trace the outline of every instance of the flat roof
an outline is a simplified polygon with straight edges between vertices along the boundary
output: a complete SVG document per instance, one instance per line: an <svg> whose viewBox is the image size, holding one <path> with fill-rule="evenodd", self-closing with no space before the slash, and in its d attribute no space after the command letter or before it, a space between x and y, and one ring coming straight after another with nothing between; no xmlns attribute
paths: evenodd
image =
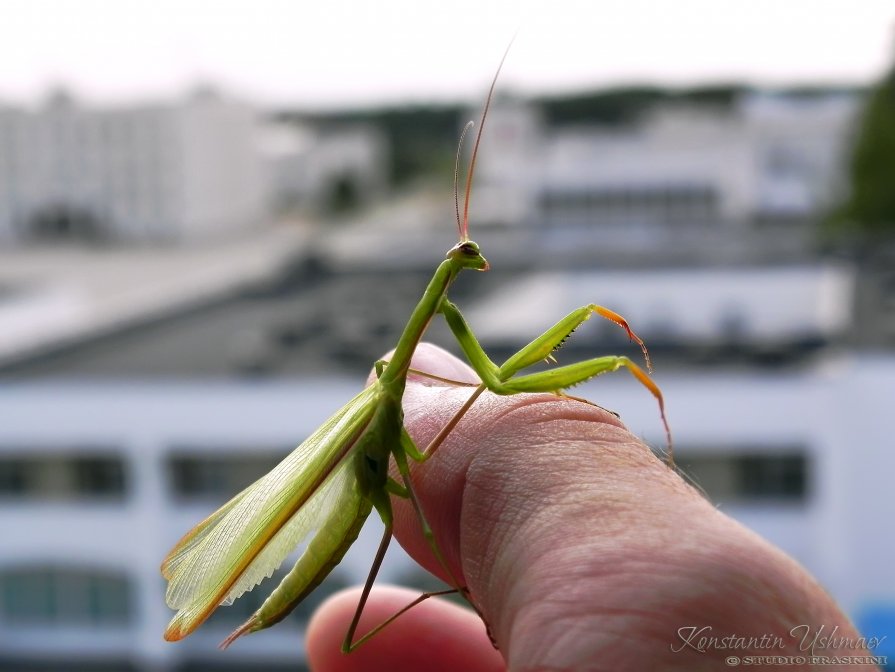
<svg viewBox="0 0 895 672"><path fill-rule="evenodd" d="M0 249L0 355L0 364L58 346L92 337L147 320L155 319L214 299L271 277L301 249L306 238L305 230L300 226L278 225L242 237L199 246L97 248L93 247L19 248Z"/></svg>

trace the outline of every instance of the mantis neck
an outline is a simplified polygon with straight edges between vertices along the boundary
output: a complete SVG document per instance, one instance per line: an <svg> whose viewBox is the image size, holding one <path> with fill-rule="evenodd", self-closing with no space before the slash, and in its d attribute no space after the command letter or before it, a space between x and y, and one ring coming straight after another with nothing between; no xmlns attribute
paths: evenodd
<svg viewBox="0 0 895 672"><path fill-rule="evenodd" d="M415 308L404 329L388 365L383 372L379 380L382 385L400 396L403 392L407 374L413 354L435 314L439 311L442 299L446 296L447 291L459 272L459 267L448 258L438 266L420 301Z"/></svg>

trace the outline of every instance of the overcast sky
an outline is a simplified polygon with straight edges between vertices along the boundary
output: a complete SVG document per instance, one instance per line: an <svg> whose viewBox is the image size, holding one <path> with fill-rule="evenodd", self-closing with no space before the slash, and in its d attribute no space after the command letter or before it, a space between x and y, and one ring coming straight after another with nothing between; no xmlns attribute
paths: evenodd
<svg viewBox="0 0 895 672"><path fill-rule="evenodd" d="M64 85L86 99L99 102L129 101L178 94L196 82L210 82L263 104L321 107L437 99L467 100L480 96L513 32L519 31L502 76L501 85L525 92L560 91L636 81L679 85L735 79L756 83L828 82L865 83L877 78L895 55L895 3L891 0L657 0L593 1L399 0L0 0L0 98L25 103L39 98L49 86Z"/></svg>

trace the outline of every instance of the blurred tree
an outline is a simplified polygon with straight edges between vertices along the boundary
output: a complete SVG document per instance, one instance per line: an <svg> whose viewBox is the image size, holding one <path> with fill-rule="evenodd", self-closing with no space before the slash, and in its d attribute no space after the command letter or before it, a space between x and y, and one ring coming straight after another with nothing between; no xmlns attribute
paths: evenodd
<svg viewBox="0 0 895 672"><path fill-rule="evenodd" d="M895 63L870 95L860 121L848 170L850 183L848 196L830 218L831 227L835 233L850 233L874 237L895 235Z"/></svg>

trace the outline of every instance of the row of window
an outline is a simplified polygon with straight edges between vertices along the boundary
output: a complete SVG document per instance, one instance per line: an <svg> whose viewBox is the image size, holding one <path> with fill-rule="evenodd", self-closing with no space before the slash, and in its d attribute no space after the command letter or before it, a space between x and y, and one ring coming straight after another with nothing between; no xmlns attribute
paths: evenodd
<svg viewBox="0 0 895 672"><path fill-rule="evenodd" d="M679 461L679 467L699 486L703 488L711 500L717 502L757 502L766 501L799 503L809 498L809 464L804 451L793 448L773 455L749 454L729 455L707 454L685 454Z"/></svg>
<svg viewBox="0 0 895 672"><path fill-rule="evenodd" d="M134 596L131 581L124 574L48 566L42 567L27 566L0 570L0 621L15 626L126 626L132 622L134 614Z"/></svg>
<svg viewBox="0 0 895 672"><path fill-rule="evenodd" d="M175 121L166 115L150 114L106 116L95 115L60 117L38 116L11 116L0 114L0 146L11 153L17 150L24 155L43 148L61 147L70 151L105 151L109 152L124 151L131 147L145 148L174 146L177 141Z"/></svg>
<svg viewBox="0 0 895 672"><path fill-rule="evenodd" d="M782 447L772 452L759 449L720 453L685 451L679 463L706 491L713 500L721 502L779 500L799 502L807 499L810 479L810 465L804 448L796 446L790 448ZM0 454L0 498L47 500L108 499L123 499L132 486L125 459L110 452L87 452L76 456L46 454L37 456L30 451L17 454ZM177 499L223 500L238 492L272 469L285 454L285 450L222 455L213 453L199 455L185 448L174 452L167 462L167 477L171 495Z"/></svg>
<svg viewBox="0 0 895 672"><path fill-rule="evenodd" d="M540 209L553 220L572 217L576 219L587 217L596 223L634 217L647 217L664 221L690 220L694 218L716 218L718 214L718 194L713 188L698 186L671 186L650 188L587 189L575 191L557 190L545 192L540 199Z"/></svg>
<svg viewBox="0 0 895 672"><path fill-rule="evenodd" d="M123 499L132 486L125 459L108 447L103 451L87 448L78 455L34 454L34 450L18 453L0 454L0 498L33 499L45 501L102 498ZM167 462L168 481L172 495L179 499L210 499L233 495L272 469L287 454L284 450L250 454L193 456L176 453Z"/></svg>
<svg viewBox="0 0 895 672"><path fill-rule="evenodd" d="M126 627L136 623L138 610L132 576L112 571L49 565L29 567L0 568L0 623L20 627ZM231 605L214 612L208 622L212 628L216 623L222 630L231 629L248 619L267 597L268 590L255 590L245 594ZM297 623L306 623L320 604L332 594L348 586L350 581L337 569L287 617ZM399 584L425 591L437 590L445 587L428 573L416 566L395 579ZM276 586L288 570L282 567L266 582L271 586ZM159 582L160 595L165 585Z"/></svg>
<svg viewBox="0 0 895 672"><path fill-rule="evenodd" d="M97 173L79 172L79 166L57 166L52 174L36 176L19 175L15 178L4 177L0 170L0 178L6 182L0 185L0 201L4 209L25 216L57 205L88 208L97 213L107 211L115 212L132 211L154 215L177 212L182 206L183 190L179 182L158 171L140 170L130 167L117 171L114 175L109 172Z"/></svg>
<svg viewBox="0 0 895 672"><path fill-rule="evenodd" d="M0 568L0 626L29 627L128 627L137 621L138 608L133 578L119 572L49 565L43 566L28 565L24 567ZM218 609L209 620L209 624L217 624L223 629L232 629L249 618L261 605L269 591L256 590L247 593L226 608ZM330 595L348 586L349 582L339 571L335 571L287 617L298 623L306 622L319 605ZM285 575L289 568L280 568L267 583L274 587ZM159 600L163 593L165 584L159 579Z"/></svg>
<svg viewBox="0 0 895 672"><path fill-rule="evenodd" d="M0 456L0 496L11 497L64 500L85 497L123 496L126 488L125 467L122 457L106 454L92 454L88 452L76 457L49 455L35 455L27 453Z"/></svg>

